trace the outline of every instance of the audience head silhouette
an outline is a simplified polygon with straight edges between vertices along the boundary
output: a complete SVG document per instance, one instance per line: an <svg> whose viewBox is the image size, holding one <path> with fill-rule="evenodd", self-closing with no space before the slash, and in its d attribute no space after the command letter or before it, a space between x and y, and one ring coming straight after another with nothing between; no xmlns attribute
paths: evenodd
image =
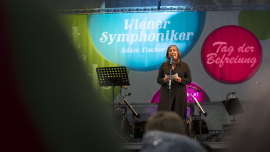
<svg viewBox="0 0 270 152"><path fill-rule="evenodd" d="M150 117L148 122L146 125L146 129L145 127L146 132L152 130L157 130L169 132L181 134L186 134L186 127L185 127L183 119L176 113L174 112L166 112L161 111L156 113Z"/></svg>

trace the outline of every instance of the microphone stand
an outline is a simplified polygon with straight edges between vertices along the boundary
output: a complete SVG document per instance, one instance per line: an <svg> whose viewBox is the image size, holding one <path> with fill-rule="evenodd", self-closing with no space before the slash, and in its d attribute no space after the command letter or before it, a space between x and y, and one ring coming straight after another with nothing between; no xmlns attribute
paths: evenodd
<svg viewBox="0 0 270 152"><path fill-rule="evenodd" d="M119 99L119 108L116 110L120 109L118 110L121 111L122 118L121 129L121 138L123 134L122 135L122 130L124 125L125 115L122 115L122 108L123 110L122 105L122 86L120 86L119 92L120 90Z"/></svg>
<svg viewBox="0 0 270 152"><path fill-rule="evenodd" d="M171 87L171 73L172 67L173 57L170 57L170 74L169 87L169 97L170 105L169 110L172 111L172 107L173 101L171 101L171 90L172 92Z"/></svg>
<svg viewBox="0 0 270 152"><path fill-rule="evenodd" d="M192 102L191 91L191 86L187 86L189 90L189 103L188 107L190 108L189 123L189 129L190 137L193 137L194 135L194 130L193 121L194 111L194 107Z"/></svg>
<svg viewBox="0 0 270 152"><path fill-rule="evenodd" d="M200 143L201 141L201 136L202 132L201 127L202 123L201 125L201 114L202 114L206 117L207 116L207 112L205 112L197 100L192 94L191 96L194 100L197 106L199 107L200 111L199 110L200 122L199 124L200 128Z"/></svg>
<svg viewBox="0 0 270 152"><path fill-rule="evenodd" d="M228 96L231 96L231 98L234 93L235 95L235 92L231 92L233 93L228 93L226 97L227 101L229 100ZM235 114L233 114L233 119L229 121L231 121L234 125L236 123Z"/></svg>

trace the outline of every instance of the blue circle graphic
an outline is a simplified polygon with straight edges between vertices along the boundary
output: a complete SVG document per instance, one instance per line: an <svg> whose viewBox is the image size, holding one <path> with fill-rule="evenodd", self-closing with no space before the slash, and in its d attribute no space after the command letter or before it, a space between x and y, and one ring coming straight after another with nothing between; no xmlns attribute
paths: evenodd
<svg viewBox="0 0 270 152"><path fill-rule="evenodd" d="M205 21L205 12L176 12L172 13L134 13L112 14L97 14L87 15L88 23L88 29L94 43L94 44L101 54L108 60L120 66L126 66L129 70L142 71L150 71L159 69L162 62L166 61L165 57L168 46L173 44L178 46L180 50L182 58L189 53L197 42L203 29Z"/></svg>

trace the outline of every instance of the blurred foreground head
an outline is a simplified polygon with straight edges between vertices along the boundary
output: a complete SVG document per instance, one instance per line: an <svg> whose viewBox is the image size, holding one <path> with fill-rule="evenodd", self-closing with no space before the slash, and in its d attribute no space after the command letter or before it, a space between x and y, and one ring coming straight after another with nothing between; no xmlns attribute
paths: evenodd
<svg viewBox="0 0 270 152"><path fill-rule="evenodd" d="M146 125L146 131L155 130L170 132L175 133L182 134L186 134L186 128L184 124L183 120L177 113L173 112L169 112L161 111L162 112L158 112L151 116L147 124Z"/></svg>
<svg viewBox="0 0 270 152"><path fill-rule="evenodd" d="M84 67L79 58L78 54L59 21L47 6L40 0L4 0L0 2L0 17L1 21L0 28L0 85L0 89L1 105L0 109L1 121L1 127L0 131L1 137L1 152L18 152L16 151L25 152L62 151L66 152L71 151L119 151L112 129L111 124L103 119L110 117L106 112L90 82ZM107 146L99 146L105 144Z"/></svg>
<svg viewBox="0 0 270 152"><path fill-rule="evenodd" d="M173 112L165 112L161 111L151 116L146 125L146 130L145 139L141 148L140 152L195 152L206 152L206 151L196 140L192 139L185 135L185 126L183 120L177 113Z"/></svg>

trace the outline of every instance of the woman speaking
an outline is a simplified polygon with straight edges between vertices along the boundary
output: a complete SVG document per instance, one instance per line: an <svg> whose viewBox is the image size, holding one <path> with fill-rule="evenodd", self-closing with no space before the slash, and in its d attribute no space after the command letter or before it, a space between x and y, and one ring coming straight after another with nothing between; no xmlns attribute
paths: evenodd
<svg viewBox="0 0 270 152"><path fill-rule="evenodd" d="M157 81L161 86L160 91L160 97L158 107L158 111L173 111L177 113L184 119L186 118L187 108L187 102L186 85L191 83L192 78L191 77L191 73L189 67L185 62L181 61L181 54L177 46L175 45L170 45L167 50L166 56L167 60L167 61L162 64L159 70ZM171 75L178 74L177 78L171 81L171 101L169 101L170 90L169 87L168 82L169 84L169 78L166 78L165 75L170 75L170 67L172 68L171 71ZM171 56L173 61L171 64L170 62Z"/></svg>

